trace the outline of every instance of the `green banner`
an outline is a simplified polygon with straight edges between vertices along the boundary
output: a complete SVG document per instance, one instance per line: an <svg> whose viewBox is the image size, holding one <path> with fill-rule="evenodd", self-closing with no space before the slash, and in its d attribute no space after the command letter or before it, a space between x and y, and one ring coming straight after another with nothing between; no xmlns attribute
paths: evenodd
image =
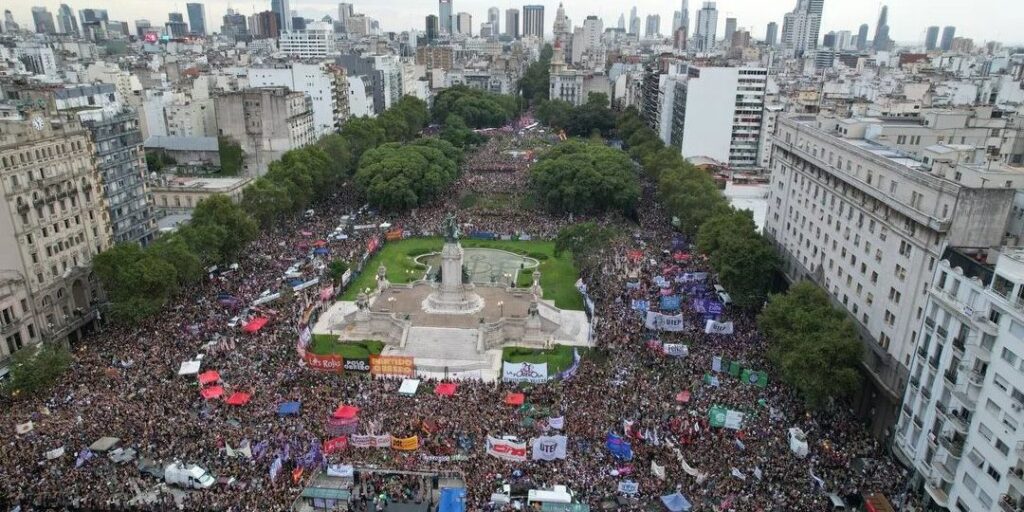
<svg viewBox="0 0 1024 512"><path fill-rule="evenodd" d="M709 411L709 421L711 427L722 427L725 425L727 410L725 407L717 406L712 406Z"/></svg>
<svg viewBox="0 0 1024 512"><path fill-rule="evenodd" d="M767 387L767 373L763 371L757 371L749 369L744 369L741 378L742 382L757 386L763 388Z"/></svg>
<svg viewBox="0 0 1024 512"><path fill-rule="evenodd" d="M736 377L740 377L741 369L740 363L736 361L729 362L728 371L729 375Z"/></svg>

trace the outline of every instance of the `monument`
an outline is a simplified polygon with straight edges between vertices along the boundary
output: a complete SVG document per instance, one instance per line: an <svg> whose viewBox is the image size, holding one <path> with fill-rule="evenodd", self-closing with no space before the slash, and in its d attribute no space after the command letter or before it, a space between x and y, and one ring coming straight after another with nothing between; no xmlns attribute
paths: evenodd
<svg viewBox="0 0 1024 512"><path fill-rule="evenodd" d="M448 214L440 227L443 243L440 252L419 255L413 259L425 269L422 276L408 283L390 283L384 266L377 267L375 289L367 288L352 301L339 301L319 318L312 332L337 335L341 341L373 339L385 343L382 355L414 356L417 374L439 378L479 378L490 381L501 377L502 348L509 345L549 349L555 344L590 346L590 323L584 311L561 310L550 300L543 300L539 260L494 248L463 248L459 241L460 229L454 215ZM532 283L525 287L517 287L522 272L530 272Z"/></svg>
<svg viewBox="0 0 1024 512"><path fill-rule="evenodd" d="M470 314L479 312L483 309L484 301L475 291L475 286L464 278L463 266L464 256L464 251L459 241L459 229L454 215L449 214L442 225L445 242L441 252L441 267L440 274L441 278L435 289L423 302L423 310L429 313L446 314Z"/></svg>

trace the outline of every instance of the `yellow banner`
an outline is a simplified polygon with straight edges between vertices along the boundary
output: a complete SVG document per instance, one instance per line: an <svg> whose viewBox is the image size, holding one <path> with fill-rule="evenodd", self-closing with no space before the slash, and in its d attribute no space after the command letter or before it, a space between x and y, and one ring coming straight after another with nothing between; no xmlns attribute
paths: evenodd
<svg viewBox="0 0 1024 512"><path fill-rule="evenodd" d="M418 436L413 436L408 438L392 438L391 448L395 450L404 451L414 451L418 449L419 443Z"/></svg>

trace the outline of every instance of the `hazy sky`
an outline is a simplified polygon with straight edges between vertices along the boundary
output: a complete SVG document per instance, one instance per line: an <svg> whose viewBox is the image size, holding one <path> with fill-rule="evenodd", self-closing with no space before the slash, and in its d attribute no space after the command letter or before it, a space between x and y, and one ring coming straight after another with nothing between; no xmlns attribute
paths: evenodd
<svg viewBox="0 0 1024 512"><path fill-rule="evenodd" d="M1024 0L888 0L890 36L898 42L922 42L928 25L957 26L957 35L973 38L976 43L992 40L1008 43L1024 41L1020 23L1024 18ZM643 28L647 14L660 14L663 34L671 30L673 11L680 9L681 0L638 0L619 2L588 0L564 0L565 10L575 25L580 25L587 14L603 17L605 28L617 26L618 16L636 4ZM423 29L425 15L437 13L437 1L431 0L353 0L356 11L380 20L384 31L400 31L410 28ZM717 2L719 13L719 34L723 31L725 17L736 17L740 28L750 29L754 37L763 37L767 22L776 21L781 27L783 14L793 9L797 0L723 0ZM64 0L74 10L85 8L107 8L111 19L133 21L140 18L149 19L154 25L165 22L169 11L186 12L184 0ZM869 38L873 35L879 9L883 2L868 0L825 0L822 35L831 30L850 30L855 33L862 22L870 26ZM485 21L487 8L494 6L499 7L503 26L505 9L522 7L524 3L545 4L545 30L550 33L558 0L531 0L512 2L508 0L454 0L454 12L468 12L473 16L474 33L478 32L480 23ZM269 9L270 0L206 0L207 25L218 32L227 6L246 14ZM16 21L24 26L31 26L30 7L40 5L55 13L61 0L4 0L1 5L12 10ZM320 19L326 13L337 19L337 2L324 0L291 0L291 8L301 16ZM691 0L690 6L691 32L701 0Z"/></svg>

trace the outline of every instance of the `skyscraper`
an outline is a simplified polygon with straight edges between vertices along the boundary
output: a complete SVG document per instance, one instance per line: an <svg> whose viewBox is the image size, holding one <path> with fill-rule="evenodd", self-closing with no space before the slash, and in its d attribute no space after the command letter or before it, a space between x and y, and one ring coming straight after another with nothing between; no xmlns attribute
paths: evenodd
<svg viewBox="0 0 1024 512"><path fill-rule="evenodd" d="M797 6L789 13L784 16L781 41L784 48L796 57L802 57L805 52L815 50L818 45L822 4L822 0L798 0Z"/></svg>
<svg viewBox="0 0 1024 512"><path fill-rule="evenodd" d="M245 16L229 8L222 20L223 22L220 34L238 39L248 35L248 30L246 24L246 20Z"/></svg>
<svg viewBox="0 0 1024 512"><path fill-rule="evenodd" d="M956 28L953 26L947 26L943 28L940 45L940 49L944 51L949 51L952 47L953 41L955 37Z"/></svg>
<svg viewBox="0 0 1024 512"><path fill-rule="evenodd" d="M283 32L292 30L292 19L290 5L290 0L271 0L271 11L275 13L278 17L280 30Z"/></svg>
<svg viewBox="0 0 1024 512"><path fill-rule="evenodd" d="M689 34L690 23L689 16L688 0L682 0L681 8L680 27L682 29L688 34Z"/></svg>
<svg viewBox="0 0 1024 512"><path fill-rule="evenodd" d="M77 35L79 34L77 20L73 12L69 6L65 4L61 4L57 12L56 20L58 31L64 34Z"/></svg>
<svg viewBox="0 0 1024 512"><path fill-rule="evenodd" d="M465 12L459 12L455 17L455 32L466 37L472 36L472 18L470 14Z"/></svg>
<svg viewBox="0 0 1024 512"><path fill-rule="evenodd" d="M31 7L31 12L33 20L34 29L36 33L45 34L54 34L57 32L53 16L45 7L38 7Z"/></svg>
<svg viewBox="0 0 1024 512"><path fill-rule="evenodd" d="M184 22L184 18L181 13L173 12L168 15L169 20L165 25L166 31L169 36L175 38L181 38L188 34L188 25Z"/></svg>
<svg viewBox="0 0 1024 512"><path fill-rule="evenodd" d="M725 20L725 29L723 41L725 46L731 45L732 37L736 30L737 24L736 18L732 17L727 17Z"/></svg>
<svg viewBox="0 0 1024 512"><path fill-rule="evenodd" d="M490 24L494 33L498 33L500 26L500 11L498 7L492 7L488 9L487 22Z"/></svg>
<svg viewBox="0 0 1024 512"><path fill-rule="evenodd" d="M637 13L637 7L633 6L630 13L629 28L629 34L639 36L641 28L641 23L639 15Z"/></svg>
<svg viewBox="0 0 1024 512"><path fill-rule="evenodd" d="M645 33L645 37L650 38L654 38L660 36L660 15L654 14L647 16L646 21Z"/></svg>
<svg viewBox="0 0 1024 512"><path fill-rule="evenodd" d="M881 9L876 27L875 34L872 45L875 50L888 50L890 46L889 27L887 23L887 6L883 5Z"/></svg>
<svg viewBox="0 0 1024 512"><path fill-rule="evenodd" d="M776 22L769 22L766 29L766 34L765 41L766 45L770 47L774 47L777 43L778 31L778 26Z"/></svg>
<svg viewBox="0 0 1024 512"><path fill-rule="evenodd" d="M939 26L929 26L927 29L925 41L925 50L930 51L936 49L938 40L939 32Z"/></svg>
<svg viewBox="0 0 1024 512"><path fill-rule="evenodd" d="M439 26L439 19L437 15L427 15L425 21L426 40L429 45L435 43L438 38L440 29Z"/></svg>
<svg viewBox="0 0 1024 512"><path fill-rule="evenodd" d="M867 24L863 24L859 27L858 34L856 44L856 50L861 51L867 48L867 40L869 31L869 27Z"/></svg>
<svg viewBox="0 0 1024 512"><path fill-rule="evenodd" d="M518 38L520 34L520 11L517 9L507 9L505 13L505 36L513 38Z"/></svg>
<svg viewBox="0 0 1024 512"><path fill-rule="evenodd" d="M205 6L201 3L187 3L186 6L189 19L190 33L197 35L203 36L207 35L206 23Z"/></svg>
<svg viewBox="0 0 1024 512"><path fill-rule="evenodd" d="M710 51L715 47L716 37L718 12L715 2L704 2L701 9L698 10L696 28L693 40L693 45L696 50L706 52Z"/></svg>
<svg viewBox="0 0 1024 512"><path fill-rule="evenodd" d="M626 27L625 22L625 13L621 13L617 24L617 28L620 30L625 30Z"/></svg>
<svg viewBox="0 0 1024 512"><path fill-rule="evenodd" d="M544 35L544 5L524 5L523 10L523 36L534 36L542 39Z"/></svg>
<svg viewBox="0 0 1024 512"><path fill-rule="evenodd" d="M453 32L453 5L452 0L439 0L439 8L438 15L441 33L451 35Z"/></svg>

